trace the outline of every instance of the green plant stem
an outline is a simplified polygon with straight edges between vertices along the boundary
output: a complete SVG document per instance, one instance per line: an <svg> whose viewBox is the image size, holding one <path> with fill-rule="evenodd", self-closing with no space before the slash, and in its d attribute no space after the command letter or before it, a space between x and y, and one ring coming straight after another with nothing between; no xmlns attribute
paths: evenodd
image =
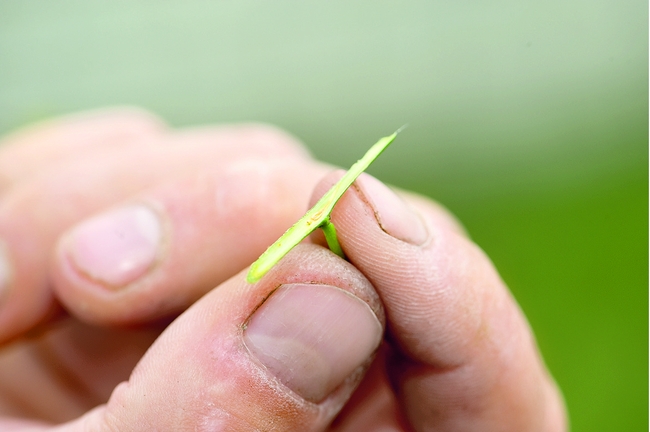
<svg viewBox="0 0 650 432"><path fill-rule="evenodd" d="M333 223L331 222L329 217L323 221L323 222L320 226L325 236L326 241L330 250L340 257L345 259L345 255L341 247L337 237L336 229Z"/></svg>

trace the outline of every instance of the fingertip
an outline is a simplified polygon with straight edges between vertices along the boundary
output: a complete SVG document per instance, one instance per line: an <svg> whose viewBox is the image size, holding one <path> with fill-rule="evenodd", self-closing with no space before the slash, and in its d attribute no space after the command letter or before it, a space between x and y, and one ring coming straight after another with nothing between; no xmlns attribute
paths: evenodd
<svg viewBox="0 0 650 432"><path fill-rule="evenodd" d="M431 224L435 226L439 226L446 231L453 232L466 238L470 238L469 232L462 222L445 206L439 202L435 201L428 197L408 191L395 188L396 192L416 210L423 218L432 220Z"/></svg>
<svg viewBox="0 0 650 432"><path fill-rule="evenodd" d="M251 353L286 386L308 401L318 403L326 397L372 355L381 340L382 326L377 317L363 301L341 289L328 285L310 284L285 284L275 290L255 312L246 325L244 341Z"/></svg>
<svg viewBox="0 0 650 432"><path fill-rule="evenodd" d="M109 289L118 290L133 282L151 270L162 254L164 241L164 227L157 212L145 205L133 204L114 209L91 218L79 224L60 241L60 251L76 270Z"/></svg>
<svg viewBox="0 0 650 432"><path fill-rule="evenodd" d="M0 219L0 230L4 234L0 242L0 274L2 278L0 288L0 345L23 335L35 326L48 319L57 310L52 293L40 273L33 270L25 257L30 257L33 253L35 246L31 240L20 237L20 230L15 224L5 223Z"/></svg>
<svg viewBox="0 0 650 432"><path fill-rule="evenodd" d="M417 246L425 244L429 238L429 233L424 221L414 208L387 186L375 178L364 173L357 180L353 186L357 189L361 196L372 209L378 224L385 233L399 240Z"/></svg>
<svg viewBox="0 0 650 432"><path fill-rule="evenodd" d="M58 299L70 314L89 324L114 326L129 325L152 321L177 312L176 303L182 295L175 296L173 300L165 297L165 293L155 289L160 278L165 276L158 271L168 251L166 240L170 233L158 213L140 202L117 207L83 221L61 236L55 247L50 269L52 287Z"/></svg>

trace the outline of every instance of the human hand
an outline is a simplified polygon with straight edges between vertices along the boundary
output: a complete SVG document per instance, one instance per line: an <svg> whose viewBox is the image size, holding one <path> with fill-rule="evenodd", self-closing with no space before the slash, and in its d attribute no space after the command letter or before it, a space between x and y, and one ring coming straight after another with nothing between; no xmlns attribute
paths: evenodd
<svg viewBox="0 0 650 432"><path fill-rule="evenodd" d="M372 177L363 175L338 204L332 216L350 264L312 243L298 246L256 285L245 283L245 267L303 213L310 195L313 203L337 178L337 172L322 178L330 169L313 161L290 138L273 129L247 126L174 132L144 113L124 111L73 119L16 135L0 151L0 171L4 176L0 208L0 234L8 264L0 272L7 279L0 300L0 338L5 344L0 360L0 430L47 430L49 425L12 416L62 423L56 430L502 430L560 431L566 427L560 394L545 369L523 315L487 259L445 210L423 198L402 194L408 204ZM168 321L186 310L161 333ZM321 236L313 235L313 243L323 243Z"/></svg>

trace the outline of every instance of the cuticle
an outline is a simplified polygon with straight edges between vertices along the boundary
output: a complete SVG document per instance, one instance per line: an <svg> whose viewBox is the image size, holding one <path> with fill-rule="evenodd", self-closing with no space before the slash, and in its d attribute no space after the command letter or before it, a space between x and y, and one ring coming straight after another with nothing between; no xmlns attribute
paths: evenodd
<svg viewBox="0 0 650 432"><path fill-rule="evenodd" d="M241 324L242 330L246 329L252 317L261 306L280 288L283 286L290 285L300 284L309 285L313 284L314 285L325 285L321 282L292 282L290 283L279 283L263 297L261 301L257 304L243 323Z"/></svg>
<svg viewBox="0 0 650 432"><path fill-rule="evenodd" d="M358 300L366 305L381 327L383 327L382 321L377 313L369 303L368 301L356 295L352 292L343 288L339 287L320 281L312 281L308 282L299 282L281 283L275 286L267 295L263 297L262 301L258 303L240 326L242 333L246 330L253 316L260 307L281 287L291 285L317 285L330 287L338 290L345 294Z"/></svg>
<svg viewBox="0 0 650 432"><path fill-rule="evenodd" d="M243 332L248 326L253 316L256 312L268 299L274 293L282 286L286 284L279 283L281 284L278 284L264 296L260 302L256 305L248 316L241 325L242 331Z"/></svg>

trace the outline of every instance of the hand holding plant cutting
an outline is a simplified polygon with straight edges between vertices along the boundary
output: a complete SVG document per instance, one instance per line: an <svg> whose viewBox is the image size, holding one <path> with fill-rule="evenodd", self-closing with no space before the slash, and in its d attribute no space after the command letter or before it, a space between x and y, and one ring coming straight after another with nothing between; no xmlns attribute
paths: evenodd
<svg viewBox="0 0 650 432"><path fill-rule="evenodd" d="M331 213L335 205L345 192L358 177L393 141L401 129L391 135L380 139L360 160L356 162L344 176L328 191L321 198L309 211L274 243L252 264L247 277L248 282L255 283L294 247L316 229L321 228L331 251L343 258L345 257L339 243L334 225L331 221Z"/></svg>
<svg viewBox="0 0 650 432"><path fill-rule="evenodd" d="M401 430L562 431L566 426L561 398L540 357L525 319L491 264L449 213L426 198L394 192L371 176L362 174L337 203L330 215L348 262L326 249L324 237L313 235L311 244L299 244L254 284L246 282L247 266L304 213L308 200L313 205L344 175L314 161L288 136L269 127L239 126L172 131L150 115L132 109L60 120L10 137L0 151L0 170L4 178L0 215L0 341L0 430L49 430L52 424L68 421L56 430L325 430L342 431Z"/></svg>

